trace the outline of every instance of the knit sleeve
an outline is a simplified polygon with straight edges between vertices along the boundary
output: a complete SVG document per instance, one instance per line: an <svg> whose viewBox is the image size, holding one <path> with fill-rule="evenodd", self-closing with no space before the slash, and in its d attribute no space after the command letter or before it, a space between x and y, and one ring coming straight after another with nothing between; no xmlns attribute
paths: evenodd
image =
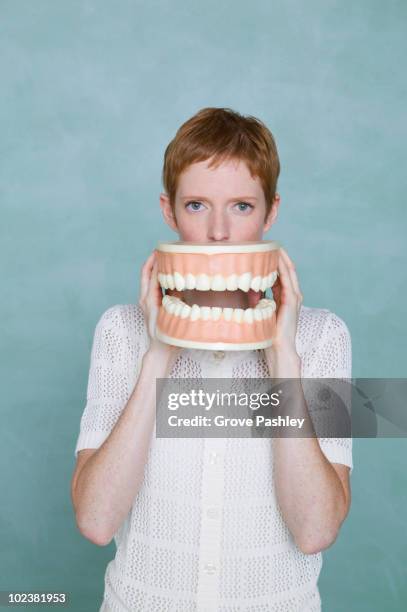
<svg viewBox="0 0 407 612"><path fill-rule="evenodd" d="M352 356L351 337L348 327L342 319L330 311L326 311L326 316L319 340L315 348L311 362L304 373L304 378L335 378L345 380L349 380L349 384L340 385L342 399L347 407L351 407L351 391L350 380L352 376ZM318 440L322 451L330 462L343 464L350 467L350 474L353 470L352 451L352 437L326 438L319 437Z"/></svg>
<svg viewBox="0 0 407 612"><path fill-rule="evenodd" d="M87 388L86 404L81 418L79 434L75 449L75 457L80 450L87 448L99 448L109 435L120 416L132 392L139 367L141 363L143 339L132 326L131 322L136 318L131 315L135 312L128 309L131 305L115 305L106 310L99 319L94 334L90 358L90 365ZM140 328L140 312L136 311L137 321Z"/></svg>

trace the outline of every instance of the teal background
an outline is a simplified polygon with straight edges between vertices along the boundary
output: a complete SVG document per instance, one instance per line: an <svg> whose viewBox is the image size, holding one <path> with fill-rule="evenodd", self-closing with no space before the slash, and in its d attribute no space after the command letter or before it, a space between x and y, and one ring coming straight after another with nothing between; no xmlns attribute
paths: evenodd
<svg viewBox="0 0 407 612"><path fill-rule="evenodd" d="M2 298L1 303L2 426L0 436L3 493L0 514L0 589L69 591L74 612L98 610L102 600L105 565L114 556L114 544L101 548L84 539L76 529L69 490L80 418L84 409L91 343L96 322L107 307L137 300L140 268L158 240L177 238L160 218L159 201L163 152L179 125L204 106L223 106L262 118L276 137L282 169L278 187L282 200L278 220L266 237L281 241L296 264L306 306L329 308L345 320L353 337L353 377L406 377L405 339L406 262L406 110L407 3L401 0L340 2L332 0L227 1L185 2L6 0L0 1L0 169ZM327 550L319 584L324 611L395 611L407 609L407 581L405 440L354 440L353 506L334 546Z"/></svg>

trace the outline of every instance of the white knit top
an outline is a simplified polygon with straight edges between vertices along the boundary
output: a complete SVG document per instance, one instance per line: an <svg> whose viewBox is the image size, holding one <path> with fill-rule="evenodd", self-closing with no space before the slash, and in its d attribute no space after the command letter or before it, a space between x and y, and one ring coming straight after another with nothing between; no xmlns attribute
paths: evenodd
<svg viewBox="0 0 407 612"><path fill-rule="evenodd" d="M142 485L126 518L114 537L117 552L106 568L104 596L100 612L140 611L145 612L316 612L322 608L317 582L322 564L322 553L305 555L297 547L285 523L276 500L273 475L273 438L155 438L155 430L152 437ZM115 425L135 386L148 340L143 313L138 305L114 305L104 312L96 327L92 348L86 405L80 423L80 431L75 450L100 447ZM302 361L301 376L351 378L351 343L349 331L344 321L328 310L301 306L295 347ZM171 371L170 377L260 377L269 376L263 350L216 352L183 348ZM318 438L322 450L329 461L352 466L352 438Z"/></svg>

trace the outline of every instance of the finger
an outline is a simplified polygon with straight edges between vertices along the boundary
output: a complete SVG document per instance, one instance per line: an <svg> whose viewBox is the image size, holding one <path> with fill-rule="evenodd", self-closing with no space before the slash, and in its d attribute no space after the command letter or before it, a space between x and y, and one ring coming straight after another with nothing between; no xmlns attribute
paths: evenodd
<svg viewBox="0 0 407 612"><path fill-rule="evenodd" d="M146 270L151 270L156 260L156 256L155 249L149 256L145 262L143 266Z"/></svg>
<svg viewBox="0 0 407 612"><path fill-rule="evenodd" d="M146 299L148 292L150 282L151 272L154 264L155 256L155 251L153 251L143 265L141 270L140 291L140 301Z"/></svg>
<svg viewBox="0 0 407 612"><path fill-rule="evenodd" d="M282 247L280 250L284 260L286 262L291 281L295 291L302 301L303 296L299 284L298 277L296 272L296 268L294 262L290 258L285 250Z"/></svg>
<svg viewBox="0 0 407 612"><path fill-rule="evenodd" d="M295 297L295 290L292 281L288 266L285 259L281 253L280 255L278 265L279 276L281 285L280 289L281 293L280 294L282 299L285 292L291 297Z"/></svg>
<svg viewBox="0 0 407 612"><path fill-rule="evenodd" d="M158 264L155 260L151 273L149 289L150 295L152 297L155 305L161 305L162 299L162 294L161 287L158 280Z"/></svg>

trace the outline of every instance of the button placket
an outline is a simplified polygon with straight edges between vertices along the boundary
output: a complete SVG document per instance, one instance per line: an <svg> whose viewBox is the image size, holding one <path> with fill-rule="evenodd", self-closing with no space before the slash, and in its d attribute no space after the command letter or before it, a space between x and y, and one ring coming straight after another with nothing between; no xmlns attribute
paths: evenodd
<svg viewBox="0 0 407 612"><path fill-rule="evenodd" d="M227 442L227 438L204 438L203 467L201 497L202 504L201 511L201 525L199 555L199 568L196 612L217 612L219 605L219 588L221 553L222 529L222 513L224 489L224 456ZM203 370L203 376L207 378L231 378L232 370L229 357L224 351L216 351L208 354Z"/></svg>
<svg viewBox="0 0 407 612"><path fill-rule="evenodd" d="M223 504L224 484L224 466L223 462L226 443L226 438L205 438L204 443L204 454L203 458L201 524L199 555L199 567L197 601L197 612L214 612L218 611L219 595L219 574L221 554L222 527L221 510Z"/></svg>

